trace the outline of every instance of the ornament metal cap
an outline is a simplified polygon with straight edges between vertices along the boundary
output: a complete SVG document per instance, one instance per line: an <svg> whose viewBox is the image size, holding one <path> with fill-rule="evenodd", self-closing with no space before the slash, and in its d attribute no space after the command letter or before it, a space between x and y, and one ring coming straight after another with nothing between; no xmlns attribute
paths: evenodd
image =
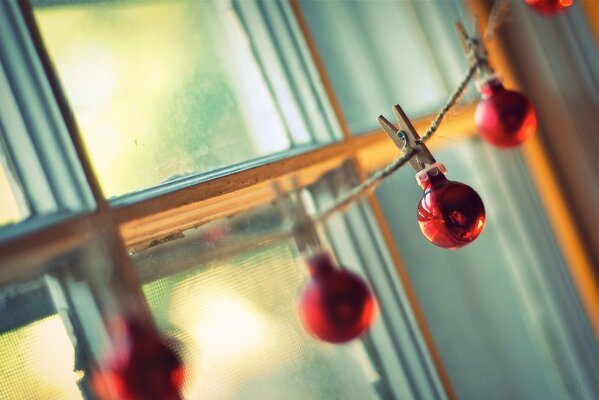
<svg viewBox="0 0 599 400"><path fill-rule="evenodd" d="M489 74L482 78L476 80L475 82L475 86L478 91L481 92L485 86L492 82L496 82L501 83L502 81L501 77L497 74L495 73L491 73L493 74Z"/></svg>
<svg viewBox="0 0 599 400"><path fill-rule="evenodd" d="M429 174L433 176L440 174L446 174L447 170L444 164L440 162L435 162L418 172L415 176L416 180L421 187L424 188L424 183L430 179Z"/></svg>

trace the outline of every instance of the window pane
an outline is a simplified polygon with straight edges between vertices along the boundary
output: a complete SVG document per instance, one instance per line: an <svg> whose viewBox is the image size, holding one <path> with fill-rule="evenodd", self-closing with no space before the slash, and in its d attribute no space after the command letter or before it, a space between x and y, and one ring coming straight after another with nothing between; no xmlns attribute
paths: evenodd
<svg viewBox="0 0 599 400"><path fill-rule="evenodd" d="M272 92L278 88L269 82L255 56L253 38L248 35L230 1L149 1L116 3L86 2L37 7L35 14L43 36L75 114L105 193L108 197L136 191L194 173L210 171L259 157L285 151L299 144L307 145L317 143L315 136L298 139L289 132L294 122L285 117L293 99L281 104L281 96Z"/></svg>
<svg viewBox="0 0 599 400"><path fill-rule="evenodd" d="M423 193L414 180L414 172L403 168L391 182L382 184L376 192L417 296L458 398L473 399L538 398L551 399L572 398L584 395L590 399L599 396L599 388L596 384L596 372L599 365L599 349L569 276L568 270L529 177L524 161L517 151L494 150L479 140L472 141L437 152L436 159L445 163L449 171L448 178L471 185L481 196L486 206L487 220L485 230L475 242L462 249L450 251L436 247L427 241L420 232L416 220L416 207Z"/></svg>
<svg viewBox="0 0 599 400"><path fill-rule="evenodd" d="M459 1L391 1L383 0L361 1L320 1L300 0L300 4L352 133L362 133L379 128L375 117L385 112L394 104L400 103L410 117L414 118L434 112L446 99L465 74L467 63L453 26L455 20L460 19L463 12Z"/></svg>
<svg viewBox="0 0 599 400"><path fill-rule="evenodd" d="M216 261L203 263L172 273L173 263L168 268L172 271L169 275L144 285L144 292L161 330L178 343L184 361L188 369L183 395L188 399L238 399L242 400L263 399L378 399L374 392L378 375L373 369L361 343L357 341L348 346L335 346L315 340L301 326L297 310L297 299L304 285L305 266L298 263L290 243L281 242L265 245ZM190 263L190 249L180 248L176 253L171 246L168 258L175 261L179 255L189 253L184 258ZM138 267L144 269L151 267L153 255L141 258Z"/></svg>

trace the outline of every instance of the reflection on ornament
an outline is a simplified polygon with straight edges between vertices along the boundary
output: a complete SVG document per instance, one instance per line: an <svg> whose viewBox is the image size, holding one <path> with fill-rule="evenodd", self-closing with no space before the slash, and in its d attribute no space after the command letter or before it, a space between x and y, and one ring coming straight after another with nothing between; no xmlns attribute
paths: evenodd
<svg viewBox="0 0 599 400"><path fill-rule="evenodd" d="M424 192L423 196L419 203L417 217L420 228L425 237L435 245L449 249L456 249L464 246L475 240L483 230L485 223L485 211L483 203L478 194L469 186L459 182L450 181L444 176L442 164L438 163L416 175Z"/></svg>
<svg viewBox="0 0 599 400"><path fill-rule="evenodd" d="M375 315L376 303L373 295L364 281L356 275L348 271L338 269L333 265L330 255L324 251L308 260L308 265L312 279L303 293L300 305L300 314L304 327L313 335L325 341L333 343L341 343L349 341L357 337L370 327Z"/></svg>
<svg viewBox="0 0 599 400"><path fill-rule="evenodd" d="M165 344L160 336L150 327L137 319L130 319L126 321L119 321L114 333L115 338L114 345L105 359L103 367L93 380L94 388L97 396L103 399L138 400L180 400L179 391L183 384L184 372L182 364L178 356Z"/></svg>
<svg viewBox="0 0 599 400"><path fill-rule="evenodd" d="M553 16L560 13L564 12L567 8L573 5L574 0L524 0L529 6L539 13L546 16Z"/></svg>
<svg viewBox="0 0 599 400"><path fill-rule="evenodd" d="M533 106L525 96L517 92L506 90L497 78L492 78L481 85L480 89L483 99L476 107L475 116L475 123L479 132L484 139L495 146L502 148L510 148L518 145L534 135L536 127L536 114Z"/></svg>

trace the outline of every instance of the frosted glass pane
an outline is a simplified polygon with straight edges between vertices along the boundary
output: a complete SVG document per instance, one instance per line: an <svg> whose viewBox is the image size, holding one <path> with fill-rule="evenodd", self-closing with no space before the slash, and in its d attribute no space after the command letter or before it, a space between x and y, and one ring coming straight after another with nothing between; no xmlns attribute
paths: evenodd
<svg viewBox="0 0 599 400"><path fill-rule="evenodd" d="M300 0L300 4L352 133L361 133L378 128L376 121L378 115L388 112L393 104L400 103L411 118L434 112L455 88L466 71L466 61L453 27L454 21L460 18L462 12L460 3L452 1L390 1L384 0L362 1L357 0L335 1Z"/></svg>
<svg viewBox="0 0 599 400"><path fill-rule="evenodd" d="M287 150L292 145L279 112L253 53L251 44L229 2L197 1L140 1L136 2L81 2L37 7L35 13L44 40L76 117L101 184L107 197L133 192L190 174L209 171L258 157Z"/></svg>
<svg viewBox="0 0 599 400"><path fill-rule="evenodd" d="M228 399L251 400L274 399L296 400L315 399L375 399L374 388L369 385L378 378L359 340L348 345L338 346L323 343L310 336L301 326L297 310L297 301L305 280L305 266L298 263L293 254L291 245L281 243L277 245L261 246L253 250L171 275L144 285L144 292L161 330L177 344L188 371L183 392L186 399L223 400Z"/></svg>

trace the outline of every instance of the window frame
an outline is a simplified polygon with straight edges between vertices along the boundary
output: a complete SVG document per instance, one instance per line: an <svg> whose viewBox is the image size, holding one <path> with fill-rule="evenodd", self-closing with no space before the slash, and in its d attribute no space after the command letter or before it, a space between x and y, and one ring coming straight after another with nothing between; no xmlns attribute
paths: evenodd
<svg viewBox="0 0 599 400"><path fill-rule="evenodd" d="M39 56L38 46L29 33L30 27L16 2L5 2L0 5L3 39L0 45L0 85L2 89L2 133L17 132L17 134L5 134L2 140L8 160L14 165L15 178L21 186L25 203L29 210L29 216L24 221L0 228L0 241L16 236L23 235L53 224L58 220L75 216L95 209L99 198L93 189L93 181L81 165L81 152L77 150L76 138L69 129L59 102L55 101L57 92L51 79L46 79L48 65Z"/></svg>
<svg viewBox="0 0 599 400"><path fill-rule="evenodd" d="M378 130L355 136L351 134L333 89L301 11L298 0L291 0L290 5L307 46L342 134L340 141L288 157L276 159L227 174L204 180L136 202L110 204L103 198L84 148L74 119L36 27L31 6L26 0L4 3L12 12L21 14L27 29L19 34L31 37L42 67L37 73L40 79L46 79L57 109L45 111L56 119L59 112L82 172L88 194L82 203L89 212L17 234L0 238L0 285L41 275L44 271L44 262L77 246L100 232L112 235L118 241L118 257L126 260L128 251L138 251L151 246L153 242L167 240L182 231L269 201L272 195L265 188L276 182L284 184L294 178L304 185L314 182L321 174L350 160L361 177L390 162L398 155L384 132ZM537 191L544 202L545 212L570 268L570 274L597 336L599 335L599 289L593 276L590 258L572 217L549 157L540 140L536 137L521 149ZM371 194L365 198L373 213L367 219L379 229L409 305L447 397L456 398L413 290L375 195ZM461 106L460 113L445 122L437 134L453 140L464 140L476 135L473 121L474 103ZM496 40L488 46L492 61L510 87L520 87L514 63L509 61L508 51ZM485 20L490 11L488 5L472 1L468 6ZM431 116L415 119L414 124L419 131L428 126ZM128 275L135 275L130 262L119 262L118 266ZM434 141L428 146L433 150L444 145L444 141ZM16 264L24 266L18 270L10 267ZM244 202L235 201L237 196L244 197ZM597 21L592 27L597 31Z"/></svg>

